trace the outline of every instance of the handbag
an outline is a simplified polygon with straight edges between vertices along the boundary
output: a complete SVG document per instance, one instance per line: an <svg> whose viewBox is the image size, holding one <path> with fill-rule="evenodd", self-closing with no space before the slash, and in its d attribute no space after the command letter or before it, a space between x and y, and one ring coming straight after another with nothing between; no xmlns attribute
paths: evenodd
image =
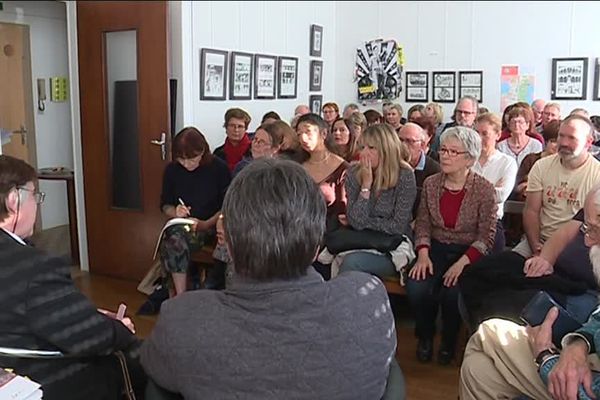
<svg viewBox="0 0 600 400"><path fill-rule="evenodd" d="M326 234L325 239L325 245L331 254L338 254L346 251L355 250L374 250L385 253L395 250L406 239L406 235L392 235L382 232L367 229L363 230L355 230L349 227L343 227Z"/></svg>

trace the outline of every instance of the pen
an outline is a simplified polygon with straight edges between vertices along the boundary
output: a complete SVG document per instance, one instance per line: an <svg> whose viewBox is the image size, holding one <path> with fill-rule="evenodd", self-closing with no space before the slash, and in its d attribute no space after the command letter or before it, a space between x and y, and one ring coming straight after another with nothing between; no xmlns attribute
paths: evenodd
<svg viewBox="0 0 600 400"><path fill-rule="evenodd" d="M178 201L180 204L181 205L184 207L187 207L181 198L178 198Z"/></svg>
<svg viewBox="0 0 600 400"><path fill-rule="evenodd" d="M119 306L118 311L116 315L116 319L118 320L122 320L124 317L126 312L126 308L127 308L125 304L121 303Z"/></svg>

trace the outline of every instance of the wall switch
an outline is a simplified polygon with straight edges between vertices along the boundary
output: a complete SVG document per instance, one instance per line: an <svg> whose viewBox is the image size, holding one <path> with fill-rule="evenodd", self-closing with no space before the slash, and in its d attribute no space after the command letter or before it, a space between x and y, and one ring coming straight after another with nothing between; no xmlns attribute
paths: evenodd
<svg viewBox="0 0 600 400"><path fill-rule="evenodd" d="M56 102L62 102L67 101L68 97L68 82L66 77L50 77L51 97L51 101Z"/></svg>

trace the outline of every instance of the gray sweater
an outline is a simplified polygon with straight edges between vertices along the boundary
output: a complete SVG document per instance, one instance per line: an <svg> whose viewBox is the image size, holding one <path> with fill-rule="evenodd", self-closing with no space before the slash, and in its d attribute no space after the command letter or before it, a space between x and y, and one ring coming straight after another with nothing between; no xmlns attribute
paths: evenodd
<svg viewBox="0 0 600 400"><path fill-rule="evenodd" d="M405 234L412 237L410 226L413 206L416 198L417 190L414 172L409 169L401 169L396 186L383 191L378 195L372 191L368 200L359 195L361 187L356 175L358 165L354 165L349 172L345 181L347 200L347 217L350 224L353 228L358 230L369 229L390 234Z"/></svg>
<svg viewBox="0 0 600 400"><path fill-rule="evenodd" d="M313 268L309 267L307 275L290 281L256 282L242 281L235 275L231 287L224 291L201 290L185 293L164 303L155 328L141 349L142 366L155 382L166 389L181 394L187 399L242 399L246 400L315 399L380 399L384 392L390 363L395 354L396 336L393 317L387 295L382 283L376 278L361 272L347 272L326 283Z"/></svg>

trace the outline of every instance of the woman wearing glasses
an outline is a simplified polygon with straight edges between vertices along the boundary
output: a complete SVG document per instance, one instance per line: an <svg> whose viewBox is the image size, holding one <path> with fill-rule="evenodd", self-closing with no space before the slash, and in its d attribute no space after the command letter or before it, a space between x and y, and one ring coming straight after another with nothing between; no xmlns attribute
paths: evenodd
<svg viewBox="0 0 600 400"><path fill-rule="evenodd" d="M528 154L540 152L543 150L541 142L533 138L528 135L532 121L532 113L526 109L521 107L514 107L508 114L508 128L510 132L510 137L499 142L497 146L498 150L510 156L520 165L523 160Z"/></svg>
<svg viewBox="0 0 600 400"><path fill-rule="evenodd" d="M214 150L214 155L225 161L231 173L237 164L245 157L251 157L250 151L251 141L247 133L247 129L251 120L250 115L245 111L239 108L230 108L225 114L224 126L226 130L226 139L224 144Z"/></svg>
<svg viewBox="0 0 600 400"><path fill-rule="evenodd" d="M457 336L461 320L458 309L458 294L457 281L464 268L489 252L493 245L496 226L496 206L494 186L484 178L469 170L479 158L481 150L481 139L475 130L464 127L452 127L442 134L439 152L441 172L426 179L424 183L415 225L415 244L418 255L416 262L410 271L406 289L416 320L415 332L418 339L417 357L420 362L429 362L432 357L436 318L440 305L442 312L442 339L437 361L442 365L449 364L454 357Z"/></svg>

